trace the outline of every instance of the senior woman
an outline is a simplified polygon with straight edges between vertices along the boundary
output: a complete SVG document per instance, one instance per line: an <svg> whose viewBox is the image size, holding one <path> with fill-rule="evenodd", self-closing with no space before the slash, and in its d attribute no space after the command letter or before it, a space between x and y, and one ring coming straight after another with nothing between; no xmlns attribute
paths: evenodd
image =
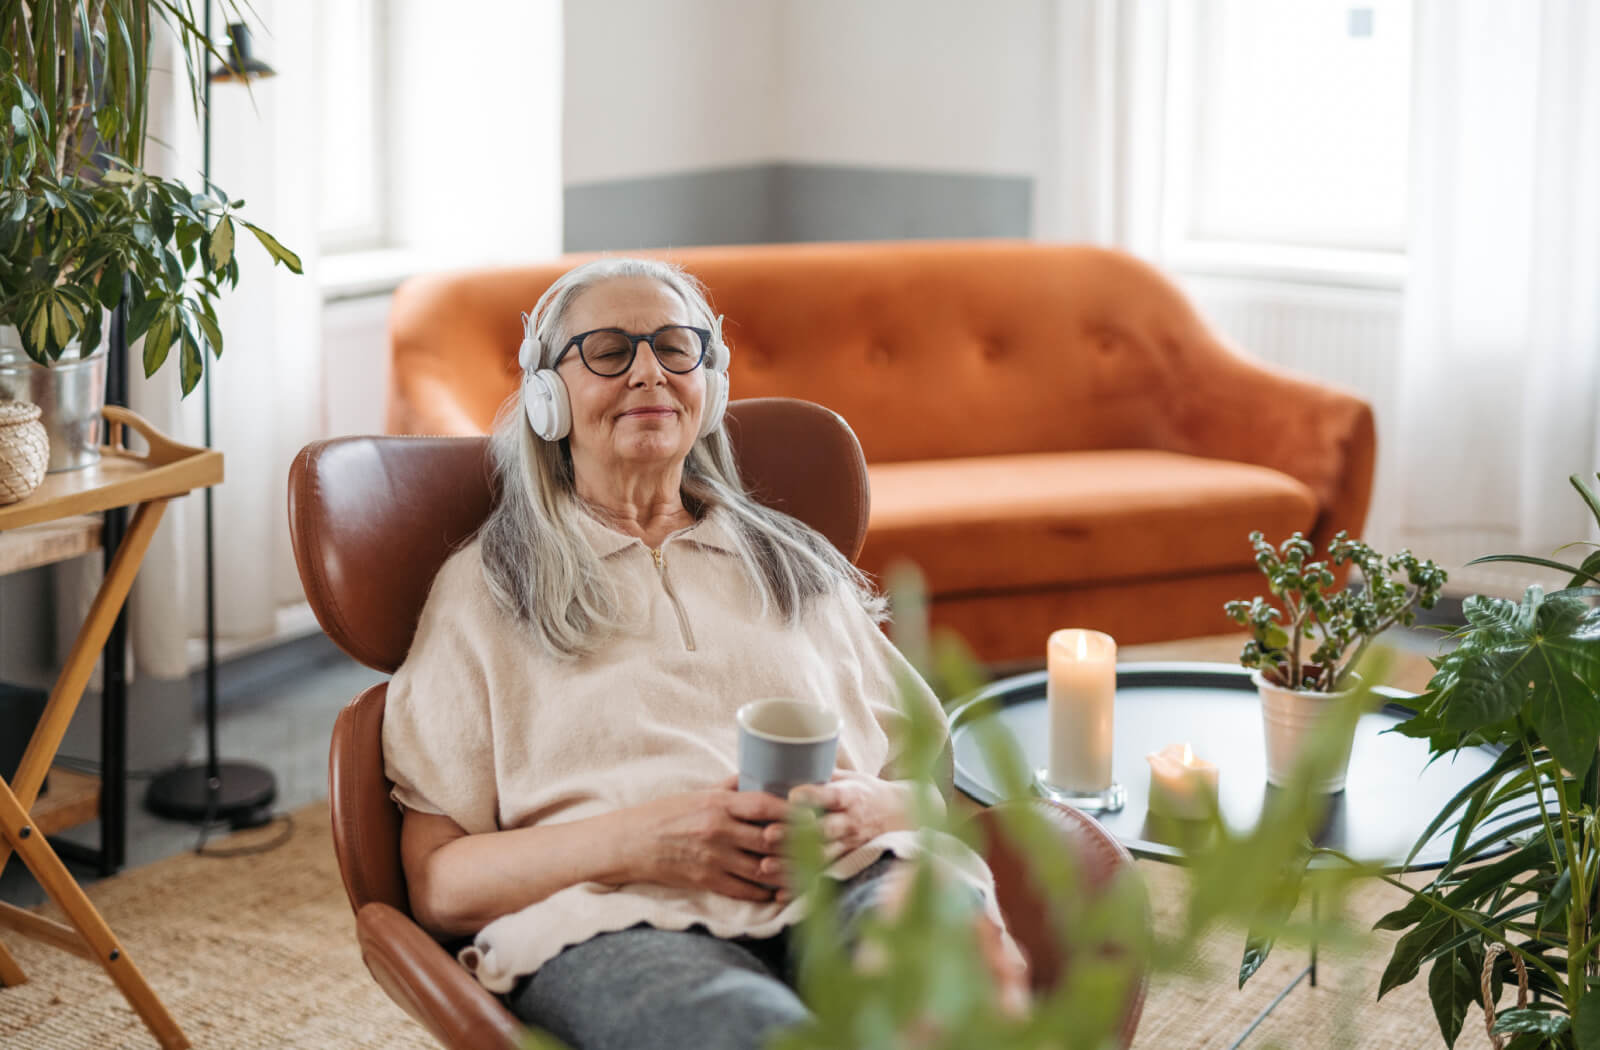
<svg viewBox="0 0 1600 1050"><path fill-rule="evenodd" d="M657 261L610 258L582 265L557 280L534 307L522 349L523 389L498 422L490 445L500 497L477 537L447 560L433 584L409 655L391 683L383 732L386 767L403 813L402 854L414 914L438 937L474 936L461 960L520 1017L579 1047L758 1047L769 1032L804 1019L786 930L802 916L806 899L786 886L782 848L790 802L816 805L847 919L895 894L912 853L913 781L899 779L900 680L918 684L915 702L942 718L938 702L878 629L885 605L855 568L814 530L751 499L742 488L722 421L729 351L700 286L680 269ZM799 696L839 712L843 724L834 779L783 798L736 790L736 709L751 698ZM1000 927L987 871L969 854L965 874L985 896L980 935L1003 989L1024 983L1022 961Z"/></svg>

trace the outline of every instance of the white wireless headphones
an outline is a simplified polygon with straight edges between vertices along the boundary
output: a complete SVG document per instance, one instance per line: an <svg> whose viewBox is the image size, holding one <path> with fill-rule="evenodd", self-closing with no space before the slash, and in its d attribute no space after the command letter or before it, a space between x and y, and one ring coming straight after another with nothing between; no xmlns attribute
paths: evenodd
<svg viewBox="0 0 1600 1050"><path fill-rule="evenodd" d="M571 430L571 409L569 395L564 381L555 369L537 367L542 359L542 348L535 319L523 313L524 336L519 349L519 363L524 373L522 398L528 422L536 435L547 441L557 441L569 435ZM722 317L718 316L714 321L705 359L701 366L705 373L706 390L697 440L705 437L719 426L725 413L729 392L727 369L729 356L722 335Z"/></svg>

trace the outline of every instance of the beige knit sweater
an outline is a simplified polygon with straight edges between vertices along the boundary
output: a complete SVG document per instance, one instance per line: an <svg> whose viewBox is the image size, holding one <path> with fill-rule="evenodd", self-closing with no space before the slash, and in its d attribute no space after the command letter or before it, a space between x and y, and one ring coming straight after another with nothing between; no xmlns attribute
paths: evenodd
<svg viewBox="0 0 1600 1050"><path fill-rule="evenodd" d="M897 698L897 676L917 684L911 701L943 721L938 700L848 592L815 599L795 627L761 612L758 594L731 549L724 514L714 511L698 524L667 537L657 558L642 542L585 517L586 535L623 601L625 628L593 656L565 661L545 655L522 626L495 604L484 579L477 541L448 558L432 586L410 653L390 684L383 734L385 760L397 803L420 812L446 815L469 833L583 819L678 793L710 788L737 771L735 710L750 699L780 696L804 698L840 712L843 724L836 765L896 779L897 739L904 720ZM583 882L486 925L461 957L488 989L502 992L567 946L640 923L677 931L699 923L720 937L772 935L803 916L804 897L784 905L741 901L715 893L640 883L616 887ZM829 874L849 878L887 851L906 857L918 848L913 832L884 835L836 862ZM992 880L978 857L958 853L964 876L982 888L994 917Z"/></svg>

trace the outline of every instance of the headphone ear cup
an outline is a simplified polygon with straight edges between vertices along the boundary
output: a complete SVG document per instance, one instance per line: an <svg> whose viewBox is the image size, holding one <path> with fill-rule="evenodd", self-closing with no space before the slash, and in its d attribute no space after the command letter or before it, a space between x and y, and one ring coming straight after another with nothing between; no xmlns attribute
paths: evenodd
<svg viewBox="0 0 1600 1050"><path fill-rule="evenodd" d="M542 369L528 374L523 386L522 395L526 416L535 434L545 441L557 441L569 435L571 428L571 411L568 393L562 378L553 369Z"/></svg>
<svg viewBox="0 0 1600 1050"><path fill-rule="evenodd" d="M729 393L729 382L726 372L706 369L706 391L700 427L696 439L704 438L718 427L722 421L727 406Z"/></svg>

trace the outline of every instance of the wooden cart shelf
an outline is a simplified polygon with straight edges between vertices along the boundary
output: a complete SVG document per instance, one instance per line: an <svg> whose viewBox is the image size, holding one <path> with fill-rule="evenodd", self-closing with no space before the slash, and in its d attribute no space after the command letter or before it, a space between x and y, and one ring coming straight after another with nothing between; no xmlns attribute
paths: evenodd
<svg viewBox="0 0 1600 1050"><path fill-rule="evenodd" d="M95 819L99 816L100 782L98 777L55 765L50 771L48 791L41 794L30 813L34 825L42 834L50 835Z"/></svg>
<svg viewBox="0 0 1600 1050"><path fill-rule="evenodd" d="M51 522L74 516L171 497L220 483L223 479L223 460L221 452L182 445L169 439L133 412L109 404L103 411L110 426L109 442L97 463L79 469L49 474L36 490L20 502L0 507L0 532ZM125 449L126 430L136 431L148 444L149 452L143 456Z"/></svg>
<svg viewBox="0 0 1600 1050"><path fill-rule="evenodd" d="M109 405L103 410L109 433L98 462L82 469L49 475L25 500L0 508L0 569L13 572L90 552L101 544L100 512L137 506L124 537L105 541L115 550L85 621L70 650L13 778L0 781L0 870L15 852L70 921L66 924L0 903L0 927L96 961L121 991L163 1049L176 1050L189 1046L184 1034L48 842L49 832L94 818L102 808L102 785L95 778L52 766L63 737L125 601L169 500L222 481L223 463L220 452L177 444L129 410ZM0 943L0 989L28 979L9 951ZM142 437L148 450L142 454L127 449L130 431ZM40 795L47 772L52 777L51 793ZM108 785L118 785L108 765Z"/></svg>
<svg viewBox="0 0 1600 1050"><path fill-rule="evenodd" d="M101 518L97 515L75 515L61 520L46 522L0 532L0 576L51 564L94 552L101 548Z"/></svg>

